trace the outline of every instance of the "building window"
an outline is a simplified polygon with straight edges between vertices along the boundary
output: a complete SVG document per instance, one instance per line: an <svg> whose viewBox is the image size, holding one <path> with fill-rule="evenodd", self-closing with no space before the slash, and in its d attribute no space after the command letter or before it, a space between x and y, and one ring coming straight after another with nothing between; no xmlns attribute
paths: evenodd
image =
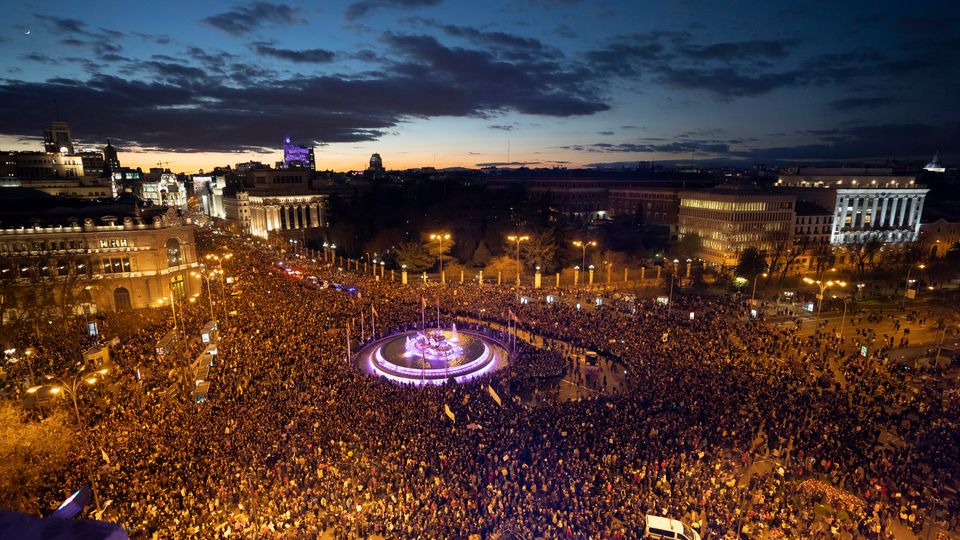
<svg viewBox="0 0 960 540"><path fill-rule="evenodd" d="M119 312L131 310L132 307L129 290L123 287L120 287L114 290L114 296L115 310Z"/></svg>
<svg viewBox="0 0 960 540"><path fill-rule="evenodd" d="M175 238L171 238L166 242L167 260L168 267L178 266L182 264L181 247L180 242Z"/></svg>
<svg viewBox="0 0 960 540"><path fill-rule="evenodd" d="M171 292L175 298L180 299L184 298L185 294L184 279L182 275L176 275L171 278L170 282L170 286Z"/></svg>

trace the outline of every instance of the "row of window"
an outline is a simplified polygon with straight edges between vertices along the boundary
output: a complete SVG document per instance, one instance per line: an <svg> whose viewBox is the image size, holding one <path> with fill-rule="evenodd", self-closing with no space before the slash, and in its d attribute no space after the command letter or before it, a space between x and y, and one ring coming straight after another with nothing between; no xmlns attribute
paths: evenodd
<svg viewBox="0 0 960 540"><path fill-rule="evenodd" d="M733 212L762 212L785 209L790 209L793 207L792 202L786 201L775 201L771 202L763 201L744 202L720 201L693 199L686 198L681 200L680 206L687 208L692 208Z"/></svg>

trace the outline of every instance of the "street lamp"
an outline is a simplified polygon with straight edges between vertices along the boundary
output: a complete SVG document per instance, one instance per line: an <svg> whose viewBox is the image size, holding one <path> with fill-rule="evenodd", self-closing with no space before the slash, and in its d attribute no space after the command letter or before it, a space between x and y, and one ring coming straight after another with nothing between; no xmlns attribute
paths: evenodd
<svg viewBox="0 0 960 540"><path fill-rule="evenodd" d="M818 300L817 320L820 320L820 315L824 293L826 289L835 285L841 287L845 287L847 282L839 281L831 281L814 280L810 278L804 278L804 281L809 284L815 284L819 287Z"/></svg>
<svg viewBox="0 0 960 540"><path fill-rule="evenodd" d="M597 246L597 241L583 241L577 240L573 241L573 245L582 249L582 258L581 267L586 268L585 259L585 252L588 246L593 247Z"/></svg>
<svg viewBox="0 0 960 540"><path fill-rule="evenodd" d="M751 305L754 305L756 288L757 284L757 279L762 275L765 279L768 275L769 274L765 272L761 274L757 274L754 279L753 287L752 288L751 301Z"/></svg>
<svg viewBox="0 0 960 540"><path fill-rule="evenodd" d="M529 240L529 236L525 235L510 235L506 237L510 242L515 242L516 246L516 262L517 266L516 283L519 287L521 278L520 253L520 242Z"/></svg>
<svg viewBox="0 0 960 540"><path fill-rule="evenodd" d="M432 233L429 238L432 240L437 240L439 243L439 264L441 279L441 283L445 284L445 276L443 270L443 240L449 240L452 236L448 233Z"/></svg>
<svg viewBox="0 0 960 540"><path fill-rule="evenodd" d="M32 388L27 391L30 393L35 393L46 386L50 387L50 393L56 395L62 391L70 396L74 408L78 429L81 428L81 421L77 399L78 391L82 387L81 382L91 386L98 382L98 375L102 378L110 371L106 368L89 372L82 372L72 379L68 380L48 378L57 383L56 385L46 385Z"/></svg>
<svg viewBox="0 0 960 540"><path fill-rule="evenodd" d="M200 277L206 282L209 306L210 314L210 319L213 320L215 319L213 310L212 297L213 291L209 279L208 272L204 265L200 265L200 272L192 272L191 275L195 277Z"/></svg>
<svg viewBox="0 0 960 540"><path fill-rule="evenodd" d="M906 277L906 284L904 296L905 294L905 297L910 289L910 276L913 266L912 264L908 269ZM916 266L921 270L925 269L925 264L922 263Z"/></svg>
<svg viewBox="0 0 960 540"><path fill-rule="evenodd" d="M844 296L842 299L844 307L838 339L841 341L841 349L842 347L842 341L845 323L845 319L847 311L847 306L850 298ZM836 296L833 297L836 298Z"/></svg>

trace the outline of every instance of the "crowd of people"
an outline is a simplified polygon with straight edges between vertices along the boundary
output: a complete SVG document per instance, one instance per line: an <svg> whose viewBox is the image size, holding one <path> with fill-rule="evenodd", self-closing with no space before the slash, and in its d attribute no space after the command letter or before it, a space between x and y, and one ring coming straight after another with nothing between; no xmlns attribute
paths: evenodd
<svg viewBox="0 0 960 540"><path fill-rule="evenodd" d="M336 538L467 538L513 534L546 538L636 538L642 535L646 513L682 519L708 537L889 538L894 520L918 532L933 519L957 531L960 506L954 492L960 476L958 395L915 389L881 357L844 356L828 338L806 337L745 317L743 306L725 299L675 295L672 308L637 300L626 310L612 302L588 309L566 296L547 304L537 290L521 292L532 300L521 304L517 290L472 284L395 283L343 272L321 260L289 259L303 274L356 287L356 293L319 285L278 268L278 256L235 240L225 240L234 255L227 267L236 284L214 293L214 303L226 302L208 401L194 404L188 397L182 370L203 347L196 339L186 340L177 352L158 358L154 344L171 328L170 308L103 317L101 335L118 337L115 380L122 389L108 404L84 407L85 427L74 464L40 497L43 509L55 508L76 486L92 481L104 519L121 522L132 537L312 538L331 531ZM544 350L522 342L507 367L470 383L405 387L361 373L347 356L347 323L356 331L360 317L376 317L377 330L400 328L420 320L422 301L439 306L442 320L507 325L515 316L521 329L550 343ZM531 403L513 397L525 379L560 376L570 365L566 348L594 351L627 367L629 379L625 390L588 399ZM195 336L209 317L207 304L183 302L176 308L184 336ZM60 339L36 343L36 335L24 335L51 364L74 353ZM490 397L488 385L503 397L501 404Z"/></svg>

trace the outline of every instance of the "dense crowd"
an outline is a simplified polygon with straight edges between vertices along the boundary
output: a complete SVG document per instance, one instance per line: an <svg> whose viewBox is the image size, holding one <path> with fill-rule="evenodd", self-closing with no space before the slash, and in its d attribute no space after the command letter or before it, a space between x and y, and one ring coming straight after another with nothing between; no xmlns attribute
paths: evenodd
<svg viewBox="0 0 960 540"><path fill-rule="evenodd" d="M949 490L958 484L958 396L914 389L880 357L843 356L827 336L800 337L743 316L743 307L722 299L677 296L671 310L648 301L586 309L568 296L548 305L536 291L524 291L533 301L521 304L518 291L478 285L397 284L368 278L304 260L292 262L306 274L357 287L358 294L320 286L282 271L268 253L234 243L228 272L237 282L213 296L228 303L208 402L191 403L182 383L184 368L202 348L195 338L175 354L158 358L153 347L170 326L170 308L105 317L101 334L120 336L117 379L124 389L100 412L89 406L77 466L63 472L63 483L46 493L43 505L53 508L76 486L94 479L99 502L112 501L103 518L121 522L134 537L184 538L232 535L247 538L315 537L328 530L340 538L461 538L511 532L546 538L636 538L642 534L645 513L680 518L714 539L740 531L746 537L827 538L888 538L892 519L920 531L930 516L939 516L956 531L960 506ZM422 299L439 306L443 320L506 324L514 311L523 330L550 340L546 350L522 344L508 367L469 384L406 388L359 373L347 357L346 323L370 318L375 305L378 329L395 329L419 320ZM592 350L627 367L630 382L624 391L581 400L531 403L513 397L526 379L556 376L569 367L569 350ZM186 335L196 335L209 316L207 304L183 302L178 313ZM37 353L56 360L61 342L43 342ZM504 398L500 406L488 395L488 384ZM454 423L443 413L446 405L457 415Z"/></svg>

